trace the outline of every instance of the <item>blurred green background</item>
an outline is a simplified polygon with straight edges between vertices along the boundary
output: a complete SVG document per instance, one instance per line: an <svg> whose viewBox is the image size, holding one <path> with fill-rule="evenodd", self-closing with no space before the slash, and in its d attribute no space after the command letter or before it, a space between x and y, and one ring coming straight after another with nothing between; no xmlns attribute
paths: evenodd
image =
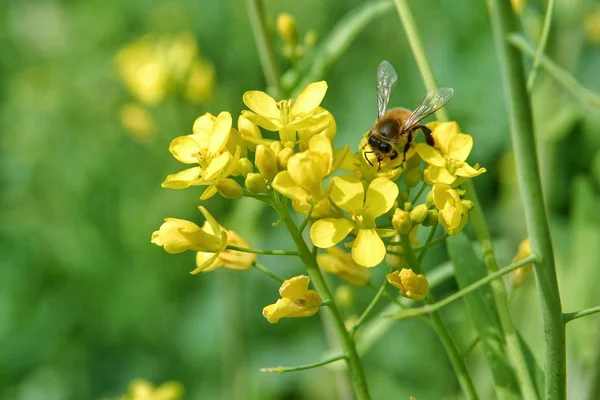
<svg viewBox="0 0 600 400"><path fill-rule="evenodd" d="M171 256L150 243L150 235L167 216L199 221L199 188L176 192L159 188L164 176L182 169L167 151L170 139L190 132L194 119L205 112L231 111L235 119L242 108L243 91L266 88L243 0L114 1L4 0L0 9L0 221L0 400L109 399L126 392L129 382L140 377L157 384L174 379L186 386L186 399L315 399L348 398L333 368L279 375L259 373L260 367L309 363L320 359L329 346L319 317L284 320L272 326L261 315L262 307L276 300L278 285L256 271L239 272L220 270L192 277L193 254ZM493 235L500 264L509 263L526 234L514 173L503 97L485 2L461 0L411 2L438 84L456 89L447 111L476 142L470 160L484 165L489 171L475 181ZM534 103L539 148L565 312L600 304L600 214L598 192L600 181L600 112L541 72L535 88ZM375 71L382 58L391 61L401 75L391 105L416 106L425 91L394 9L367 25L325 76L330 88L323 105L333 113L338 125L337 144L355 146L376 117ZM363 357L373 399L423 399L460 398L458 384L441 344L429 326L415 319L393 324ZM600 3L587 0L558 0L547 54L586 87L600 93ZM144 103L121 79L117 54L129 48L133 58L147 56L143 43L166 42L185 37L182 51L163 54L175 71L182 57L199 47L197 81L175 75L166 92ZM568 325L569 394L578 399L600 398L599 318L590 316ZM206 207L226 226L237 230L253 247L290 248L281 229L270 228L276 217L251 201L236 203L214 196ZM266 14L271 24L283 10L296 17L301 34L314 29L321 41L347 13L364 3L357 0L266 1ZM543 343L534 282L532 278L511 297L517 324L540 364ZM475 335L462 301L443 311L460 347L466 349ZM526 38L537 41L546 2L530 1L520 16ZM489 373L477 347L468 360L482 396L492 396ZM268 266L285 276L301 273L303 267L287 258L264 259ZM356 289L353 308L345 314L361 313L373 294L369 289ZM443 245L436 248L425 259L426 270L448 259ZM457 288L452 281L439 289L439 297ZM384 278L382 270L374 272L376 282ZM277 50L281 51L281 39L274 37Z"/></svg>

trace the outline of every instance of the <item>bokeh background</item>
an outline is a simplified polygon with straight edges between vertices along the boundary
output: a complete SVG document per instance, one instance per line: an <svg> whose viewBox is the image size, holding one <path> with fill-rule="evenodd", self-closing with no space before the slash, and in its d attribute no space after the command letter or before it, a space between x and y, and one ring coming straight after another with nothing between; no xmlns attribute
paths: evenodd
<svg viewBox="0 0 600 400"><path fill-rule="evenodd" d="M200 222L199 188L176 192L159 188L164 176L181 168L167 151L171 138L190 132L194 119L205 112L231 111L235 118L244 106L240 98L245 90L266 88L243 0L90 0L86 1L4 0L0 9L0 355L0 400L113 399L126 392L129 382L139 377L157 384L175 379L184 385L187 399L317 399L348 398L334 368L279 375L259 373L260 367L309 363L319 359L329 349L321 318L290 319L271 326L261 315L262 307L276 300L278 285L257 271L239 272L220 270L192 277L193 254L170 256L150 242L150 235L166 215ZM504 103L485 1L445 0L411 3L439 84L456 89L447 111L476 141L470 160L486 166L489 171L475 181L493 235L500 264L509 263L526 233L515 177ZM541 71L535 88L534 107L546 197L555 245L564 310L571 311L599 304L600 256L600 116L597 108ZM425 90L394 9L368 24L324 76L330 86L323 105L334 114L338 125L337 144L355 146L376 117L375 71L382 58L391 61L401 75L391 104L415 107ZM421 399L460 398L458 384L439 340L427 324L414 320L386 325L363 357L374 399L416 398ZM600 92L600 2L588 0L558 0L547 54L588 89ZM573 399L600 398L599 318L590 316L568 325L569 391ZM241 233L254 247L289 248L292 244L272 224L277 217L252 201L232 202L216 196L206 205L219 221ZM296 17L301 34L314 30L321 41L345 15L363 3L357 0L265 1L266 15L272 25L283 10ZM540 363L543 344L534 282L532 278L510 296L517 325ZM467 348L475 336L463 303L458 301L443 312L461 348ZM546 1L527 2L520 15L524 35L533 42L538 39ZM468 360L481 394L491 395L491 378L477 346ZM302 272L301 266L291 259L271 258L264 263L286 277ZM356 289L347 316L361 312L373 294L369 289ZM438 246L425 257L426 271L448 259L444 246ZM439 297L457 288L452 280L438 289ZM274 36L283 71L282 41ZM383 271L375 271L375 281L383 280Z"/></svg>

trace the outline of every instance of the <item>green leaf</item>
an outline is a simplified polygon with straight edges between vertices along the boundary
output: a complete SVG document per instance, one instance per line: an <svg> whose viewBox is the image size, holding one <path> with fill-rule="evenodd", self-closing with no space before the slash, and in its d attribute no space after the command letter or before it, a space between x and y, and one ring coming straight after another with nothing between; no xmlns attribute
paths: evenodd
<svg viewBox="0 0 600 400"><path fill-rule="evenodd" d="M474 325L478 332L483 352L491 370L495 384L495 391L498 399L520 399L520 393L516 378L510 365L505 351L503 334L494 302L493 295L489 286L485 286L464 297L468 311ZM447 242L448 252L454 264L456 280L461 289L485 277L487 273L483 261L477 257L469 240L462 234L455 237L448 237Z"/></svg>
<svg viewBox="0 0 600 400"><path fill-rule="evenodd" d="M392 2L387 1L385 2L377 2L367 3L351 11L338 22L324 39L320 43L316 49L301 61L298 69L306 73L299 73L293 70L283 76L283 81L285 86L296 86L292 92L294 97L308 84L322 79L332 64L336 62L360 32L371 22L377 18L384 15L393 8ZM300 76L305 76L300 83L296 84Z"/></svg>

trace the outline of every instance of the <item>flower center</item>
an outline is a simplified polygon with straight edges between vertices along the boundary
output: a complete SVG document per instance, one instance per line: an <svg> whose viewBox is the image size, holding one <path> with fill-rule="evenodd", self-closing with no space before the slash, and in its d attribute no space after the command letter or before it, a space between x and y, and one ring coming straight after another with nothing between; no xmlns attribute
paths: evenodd
<svg viewBox="0 0 600 400"><path fill-rule="evenodd" d="M446 168L451 175L455 175L457 169L461 166L462 166L463 162L458 161L447 156L445 156L446 160Z"/></svg>
<svg viewBox="0 0 600 400"><path fill-rule="evenodd" d="M281 112L281 116L283 124L286 125L291 122L290 119L290 113L292 102L292 100L283 100L279 102L278 101L278 106Z"/></svg>
<svg viewBox="0 0 600 400"><path fill-rule="evenodd" d="M302 299L294 299L293 302L296 305L300 307L304 307L306 304L306 300Z"/></svg>

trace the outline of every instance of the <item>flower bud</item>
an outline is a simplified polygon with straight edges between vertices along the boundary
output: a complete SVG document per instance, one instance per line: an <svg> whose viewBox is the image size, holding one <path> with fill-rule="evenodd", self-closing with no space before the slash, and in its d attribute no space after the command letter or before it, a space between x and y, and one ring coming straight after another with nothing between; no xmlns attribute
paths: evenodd
<svg viewBox="0 0 600 400"><path fill-rule="evenodd" d="M428 208L425 204L421 204L413 208L410 212L410 217L413 223L416 224L420 224L427 218L428 210L429 212Z"/></svg>
<svg viewBox="0 0 600 400"><path fill-rule="evenodd" d="M412 222L411 217L409 212L397 208L394 213L392 219L392 223L398 234L403 235L408 235L412 228Z"/></svg>
<svg viewBox="0 0 600 400"><path fill-rule="evenodd" d="M277 19L277 32L284 42L294 45L298 42L298 31L296 22L294 17L287 13L280 13Z"/></svg>
<svg viewBox="0 0 600 400"><path fill-rule="evenodd" d="M222 243L222 237L208 233L194 223L189 221L173 218L166 218L165 221L158 230L152 233L151 242L164 248L167 253L174 254L179 253L187 250L207 252L215 252L220 251Z"/></svg>
<svg viewBox="0 0 600 400"><path fill-rule="evenodd" d="M276 155L284 148L283 144L279 141L275 141L271 143L269 147L275 154Z"/></svg>
<svg viewBox="0 0 600 400"><path fill-rule="evenodd" d="M428 211L426 219L423 222L423 226L432 226L438 223L439 212L435 209L433 209Z"/></svg>
<svg viewBox="0 0 600 400"><path fill-rule="evenodd" d="M240 158L238 162L238 167L239 175L246 177L249 173L253 172L254 167L251 161L247 158Z"/></svg>
<svg viewBox="0 0 600 400"><path fill-rule="evenodd" d="M275 154L271 148L264 145L258 145L256 148L255 159L255 163L260 173L263 177L271 182L278 172L277 163L277 158Z"/></svg>
<svg viewBox="0 0 600 400"><path fill-rule="evenodd" d="M510 280L514 287L518 287L522 286L531 274L533 269L533 264L527 264L523 266L514 270L510 273ZM531 255L531 250L530 243L529 239L524 239L520 244L516 256L513 258L512 263L515 263Z"/></svg>
<svg viewBox="0 0 600 400"><path fill-rule="evenodd" d="M344 308L348 308L352 307L353 301L353 296L352 289L347 285L341 285L336 289L334 297L336 304L340 307Z"/></svg>
<svg viewBox="0 0 600 400"><path fill-rule="evenodd" d="M218 192L224 197L230 199L238 199L242 197L244 193L242 188L235 180L228 178L224 178L216 181L215 186Z"/></svg>
<svg viewBox="0 0 600 400"><path fill-rule="evenodd" d="M405 179L406 185L410 188L417 186L417 184L422 181L421 180L422 174L421 169L417 168L413 168L406 172Z"/></svg>
<svg viewBox="0 0 600 400"><path fill-rule="evenodd" d="M245 185L248 190L253 193L264 193L267 189L267 182L260 173L248 173L245 180Z"/></svg>
<svg viewBox="0 0 600 400"><path fill-rule="evenodd" d="M289 160L289 159L294 153L293 149L285 147L277 155L278 166L280 170L284 170L287 169L287 164Z"/></svg>
<svg viewBox="0 0 600 400"><path fill-rule="evenodd" d="M388 282L400 290L401 295L410 299L417 300L422 300L427 297L429 290L429 285L427 280L424 275L415 273L410 269L405 268L400 271L395 271L386 275Z"/></svg>
<svg viewBox="0 0 600 400"><path fill-rule="evenodd" d="M429 191L426 197L426 204L428 207L432 207L434 206L433 191Z"/></svg>
<svg viewBox="0 0 600 400"><path fill-rule="evenodd" d="M468 200L466 200L462 199L461 202L462 205L465 210L470 211L473 207L474 205L472 201Z"/></svg>
<svg viewBox="0 0 600 400"><path fill-rule="evenodd" d="M308 49L310 49L315 46L316 43L318 39L317 31L311 30L304 35L304 46Z"/></svg>
<svg viewBox="0 0 600 400"><path fill-rule="evenodd" d="M405 203L404 201L403 208L404 210L409 211L412 209L412 203L407 201Z"/></svg>

